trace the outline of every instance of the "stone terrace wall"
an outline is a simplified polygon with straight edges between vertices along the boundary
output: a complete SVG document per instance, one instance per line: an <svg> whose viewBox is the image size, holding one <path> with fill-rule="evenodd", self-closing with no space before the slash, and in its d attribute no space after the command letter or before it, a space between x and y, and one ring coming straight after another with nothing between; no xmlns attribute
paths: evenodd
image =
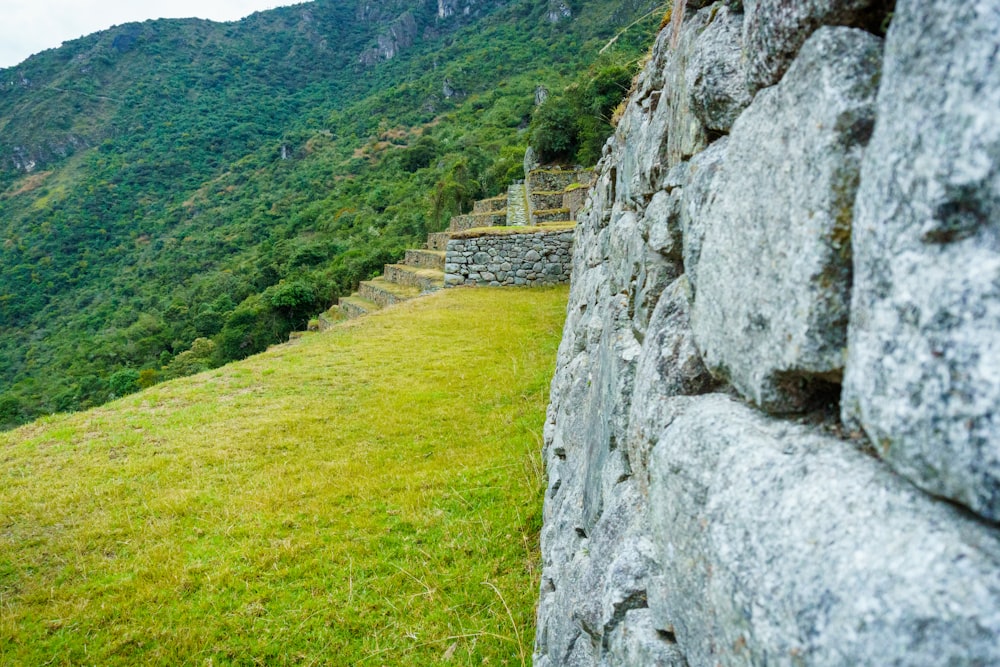
<svg viewBox="0 0 1000 667"><path fill-rule="evenodd" d="M534 660L536 666L1000 665L1000 278L1000 0L853 0L688 2L675 4L674 26L663 31L600 163L589 200L577 219L570 299L545 432L544 454L548 476L542 535L543 568Z"/></svg>
<svg viewBox="0 0 1000 667"><path fill-rule="evenodd" d="M445 263L445 287L464 285L514 286L541 286L568 282L571 270L571 250L574 236L572 230L497 235L484 235L467 238L452 239L448 242Z"/></svg>

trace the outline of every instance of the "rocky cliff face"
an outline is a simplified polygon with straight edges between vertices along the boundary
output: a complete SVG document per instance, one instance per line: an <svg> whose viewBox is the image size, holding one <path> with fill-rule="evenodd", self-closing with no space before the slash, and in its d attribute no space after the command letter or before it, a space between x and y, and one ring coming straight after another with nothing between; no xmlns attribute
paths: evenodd
<svg viewBox="0 0 1000 667"><path fill-rule="evenodd" d="M542 538L543 566L535 665L1000 665L1000 290L1000 2L842 0L689 2L675 4L673 25L661 33L600 164L596 185L577 226L571 296L546 428L544 453L549 477Z"/></svg>

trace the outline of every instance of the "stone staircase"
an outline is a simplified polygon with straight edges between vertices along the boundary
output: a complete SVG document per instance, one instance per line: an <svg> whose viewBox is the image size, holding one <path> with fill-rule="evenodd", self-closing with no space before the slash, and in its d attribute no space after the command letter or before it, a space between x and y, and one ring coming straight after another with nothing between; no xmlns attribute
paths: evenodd
<svg viewBox="0 0 1000 667"><path fill-rule="evenodd" d="M441 288L444 284L444 259L445 255L444 251L408 250L403 264L385 264L383 275L360 283L358 291L347 297L340 297L338 306L341 312L349 318L353 318L361 316Z"/></svg>
<svg viewBox="0 0 1000 667"><path fill-rule="evenodd" d="M507 200L508 198L506 226L522 226L528 224L528 210L526 188L523 182L509 185Z"/></svg>
<svg viewBox="0 0 1000 667"><path fill-rule="evenodd" d="M576 211L583 200L571 194L578 191L585 196L594 174L588 171L549 169L537 169L528 173L525 186L527 206L527 217L531 225L543 226L569 223L574 220Z"/></svg>
<svg viewBox="0 0 1000 667"><path fill-rule="evenodd" d="M402 263L385 265L382 276L361 282L357 292L339 299L338 311L341 316L355 318L444 287L444 273L447 244L454 234L472 229L502 226L512 226L564 224L572 219L573 212L565 206L563 197L571 186L579 187L581 172L552 170L531 171L525 182L510 185L508 194L475 202L471 213L454 216L451 220L447 231L429 234L426 249L407 249ZM532 189L533 181L539 189L536 193Z"/></svg>

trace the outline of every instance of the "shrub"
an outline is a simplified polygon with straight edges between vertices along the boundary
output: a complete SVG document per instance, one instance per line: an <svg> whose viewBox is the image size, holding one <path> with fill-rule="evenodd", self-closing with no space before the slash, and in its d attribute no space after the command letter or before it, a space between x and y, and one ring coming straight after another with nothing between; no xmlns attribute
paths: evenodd
<svg viewBox="0 0 1000 667"><path fill-rule="evenodd" d="M114 398L122 397L135 392L141 388L139 384L140 376L139 371L130 368L126 368L113 373L108 380L109 387Z"/></svg>

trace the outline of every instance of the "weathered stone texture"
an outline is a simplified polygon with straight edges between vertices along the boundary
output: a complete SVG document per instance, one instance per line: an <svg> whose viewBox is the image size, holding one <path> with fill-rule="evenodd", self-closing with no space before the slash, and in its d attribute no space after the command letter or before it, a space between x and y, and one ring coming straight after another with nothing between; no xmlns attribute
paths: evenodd
<svg viewBox="0 0 1000 667"><path fill-rule="evenodd" d="M722 7L712 14L710 22L696 38L685 72L685 84L688 96L688 106L706 129L728 132L740 112L750 104L751 96L746 87L746 80L741 51L741 34L743 15L731 12L728 8Z"/></svg>
<svg viewBox="0 0 1000 667"><path fill-rule="evenodd" d="M634 609L627 612L623 622L616 627L609 640L610 644L621 648L608 656L607 663L608 667L687 667L688 664L676 643L666 638L666 634L654 629L649 609Z"/></svg>
<svg viewBox="0 0 1000 667"><path fill-rule="evenodd" d="M679 665L677 647L643 624L645 616L631 617L629 612L646 608L646 585L656 566L645 526L645 498L632 475L624 445L629 421L629 404L642 335L661 292L679 271L679 248L666 255L645 240L652 225L677 225L667 220L669 207L660 199L644 209L632 209L614 199L613 177L606 168L592 190L589 206L581 212L574 241L588 250L575 253L570 301L545 433L545 457L549 480L542 537L543 569L535 653L536 665L619 665L626 655L644 656L666 665ZM622 650L608 648L620 641Z"/></svg>
<svg viewBox="0 0 1000 667"><path fill-rule="evenodd" d="M692 286L696 288L698 265L706 230L707 218L703 212L716 191L714 186L715 180L725 160L729 137L723 137L692 158L689 164L687 180L681 194L680 211L680 223L683 239L683 259L684 269Z"/></svg>
<svg viewBox="0 0 1000 667"><path fill-rule="evenodd" d="M637 82L637 91L630 99L617 129L611 155L616 175L616 192L619 200L631 206L640 206L654 193L664 186L664 180L671 168L702 150L707 144L708 136L705 126L691 107L692 95L689 85L714 97L703 100L699 111L718 124L749 100L738 95L727 68L736 65L733 61L734 54L724 44L734 37L726 27L730 17L726 11L716 24L716 9L704 8L683 24L676 49L671 48L671 31L662 31L653 47L651 61ZM701 52L700 45L704 43L712 44L715 51L710 54ZM727 99L730 95L741 99L737 101Z"/></svg>
<svg viewBox="0 0 1000 667"><path fill-rule="evenodd" d="M862 424L881 455L901 473L929 491L958 501L994 521L1000 520L1000 55L1000 1L981 2L900 0L887 40L884 81L878 102L879 119L863 171L853 235L855 274L843 411L845 420Z"/></svg>
<svg viewBox="0 0 1000 667"><path fill-rule="evenodd" d="M663 434L652 455L650 497L652 533L665 573L648 592L659 623L668 619L691 665L1000 665L1000 541L992 530L947 503L931 499L868 456L839 441L764 416L722 395L690 399Z"/></svg>
<svg viewBox="0 0 1000 667"><path fill-rule="evenodd" d="M822 28L811 37L780 85L761 92L733 127L723 163L712 184L715 192L703 212L704 239L698 261L693 321L696 340L712 373L729 381L748 398L768 410L789 411L802 408L825 381L838 380L844 361L850 280L850 235L851 215L863 151L874 121L874 104L882 41L866 32L847 28Z"/></svg>
<svg viewBox="0 0 1000 667"><path fill-rule="evenodd" d="M668 399L678 396L704 393L714 387L715 383L705 367L695 345L690 326L691 287L685 275L669 286L660 299L652 316L636 369L626 444L630 468L634 473L641 488L645 490L648 484L648 455L664 427L668 425L672 417L672 409Z"/></svg>
<svg viewBox="0 0 1000 667"><path fill-rule="evenodd" d="M538 667L806 665L1000 665L1000 529L915 486L867 450L830 414L847 354L844 418L859 421L894 467L925 488L969 504L985 516L1000 429L1000 156L1000 0L971 3L902 1L890 32L886 82L875 105L883 40L851 27L822 27L828 23L867 24L889 5L875 0L690 1L673 50L670 29L660 35L614 136L608 142L575 230L570 296L544 434L543 454L548 475L541 543L543 565L534 660ZM741 67L752 64L773 79L747 105L734 86ZM741 401L740 394L776 413L807 408L818 381L829 382L822 410L780 419ZM734 61L735 27L743 4L743 61ZM857 266L851 306L852 239Z"/></svg>
<svg viewBox="0 0 1000 667"><path fill-rule="evenodd" d="M799 50L813 32L822 26L836 26L855 27L878 33L887 18L896 0L744 0L743 44L746 63L747 87L752 92L777 83L796 57Z"/></svg>
<svg viewBox="0 0 1000 667"><path fill-rule="evenodd" d="M464 285L507 286L539 286L566 283L570 278L573 231L554 231L507 235L486 235L448 240L445 261L445 287Z"/></svg>

